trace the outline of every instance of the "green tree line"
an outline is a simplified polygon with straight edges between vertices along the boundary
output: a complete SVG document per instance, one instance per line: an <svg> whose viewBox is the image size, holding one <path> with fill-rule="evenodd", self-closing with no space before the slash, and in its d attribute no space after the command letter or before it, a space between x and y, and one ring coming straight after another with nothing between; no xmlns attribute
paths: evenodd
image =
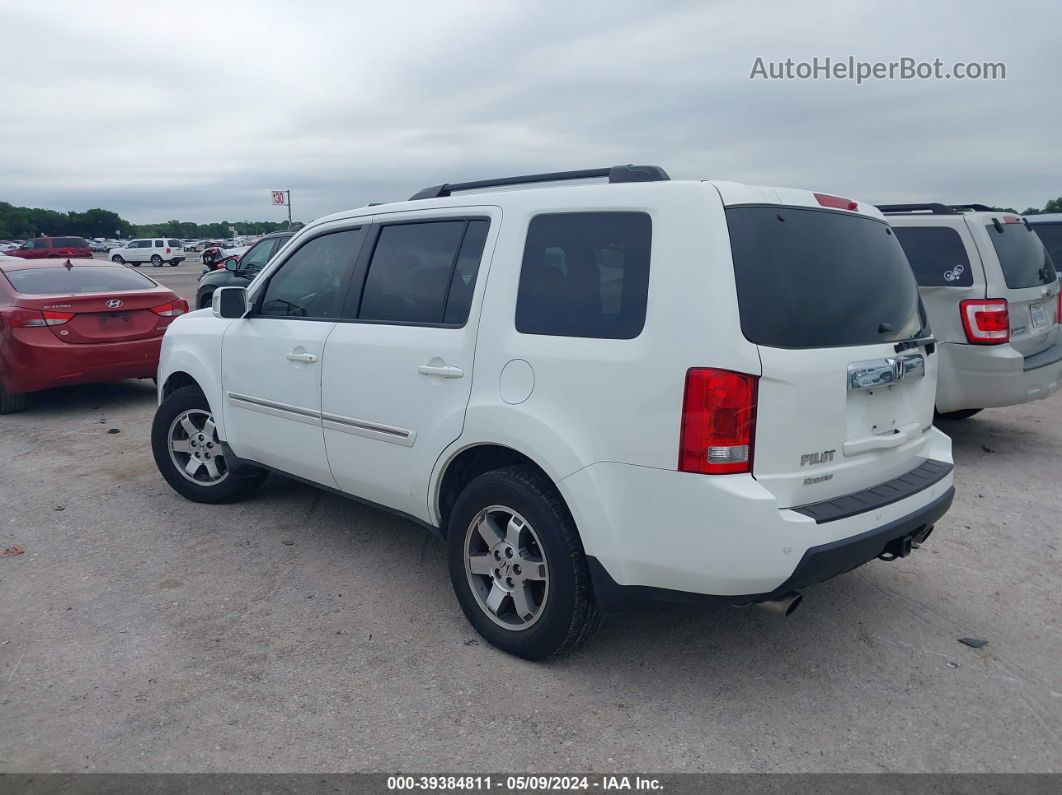
<svg viewBox="0 0 1062 795"><path fill-rule="evenodd" d="M186 239L228 238L232 233L229 228L235 228L237 235L257 235L287 229L287 222L257 221L224 221L202 224L176 220L150 224L132 224L112 211L96 208L80 212L76 211L64 212L39 208L18 207L6 202L0 202L0 240L25 239L38 236L72 235L88 238L172 237ZM296 222L296 228L302 225Z"/></svg>

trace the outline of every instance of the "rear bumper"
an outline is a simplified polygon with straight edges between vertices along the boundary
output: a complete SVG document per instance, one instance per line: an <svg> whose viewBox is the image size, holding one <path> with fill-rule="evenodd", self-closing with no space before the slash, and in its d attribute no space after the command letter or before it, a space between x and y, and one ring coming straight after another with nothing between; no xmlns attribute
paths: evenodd
<svg viewBox="0 0 1062 795"><path fill-rule="evenodd" d="M938 465L936 475L922 477L916 474L922 461L911 462L912 471L879 486L825 503L781 509L775 496L751 475L708 476L609 462L588 466L557 483L572 513L581 536L602 610L611 613L640 598L746 604L832 577L877 557L892 539L921 534L947 511L953 498L950 440L934 427L920 456ZM905 491L903 479L922 480ZM850 510L856 500L865 503L859 512Z"/></svg>
<svg viewBox="0 0 1062 795"><path fill-rule="evenodd" d="M13 395L62 386L138 378L154 377L157 373L162 336L141 340L110 343L73 344L61 342L47 328L7 329L0 339L0 377L4 390Z"/></svg>
<svg viewBox="0 0 1062 795"><path fill-rule="evenodd" d="M965 409L1000 407L1028 402L1047 397L1062 387L1062 341L1038 354L1026 358L1009 345L987 346L948 343L940 344L940 362L938 378L937 410L943 413Z"/></svg>
<svg viewBox="0 0 1062 795"><path fill-rule="evenodd" d="M643 586L622 586L615 582L600 561L588 555L589 570L599 608L606 614L614 614L645 600L736 605L746 605L779 598L788 593L801 590L852 570L877 558L885 552L892 542L908 537L917 542L924 541L932 531L935 523L949 510L954 498L955 488L950 486L943 494L911 514L860 534L806 549L791 576L771 592L725 596L694 593L664 588Z"/></svg>

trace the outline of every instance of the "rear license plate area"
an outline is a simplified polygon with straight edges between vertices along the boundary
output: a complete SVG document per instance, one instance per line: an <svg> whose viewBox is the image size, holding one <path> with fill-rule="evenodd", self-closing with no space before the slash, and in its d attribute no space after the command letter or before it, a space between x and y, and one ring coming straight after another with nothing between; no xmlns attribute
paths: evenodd
<svg viewBox="0 0 1062 795"><path fill-rule="evenodd" d="M1031 324L1035 328L1046 326L1048 322L1047 314L1042 303L1035 303L1030 305Z"/></svg>
<svg viewBox="0 0 1062 795"><path fill-rule="evenodd" d="M108 329L121 328L130 324L132 320L131 314L126 312L118 312L114 313L99 314L99 324L101 329Z"/></svg>

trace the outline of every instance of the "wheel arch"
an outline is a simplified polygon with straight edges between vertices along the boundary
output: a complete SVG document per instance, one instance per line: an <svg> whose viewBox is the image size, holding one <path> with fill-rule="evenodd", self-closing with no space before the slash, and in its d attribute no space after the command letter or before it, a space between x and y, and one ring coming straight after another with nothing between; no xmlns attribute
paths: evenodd
<svg viewBox="0 0 1062 795"><path fill-rule="evenodd" d="M168 332L164 339L157 379L158 383L158 400L160 404L170 394L176 390L191 385L197 386L206 398L218 428L219 438L228 441L224 424L223 397L221 379L221 334L210 338L212 344L204 346L205 339L201 336L186 336L182 334L172 334ZM171 328L194 324L195 320L191 315L180 319Z"/></svg>
<svg viewBox="0 0 1062 795"><path fill-rule="evenodd" d="M536 471L556 486L554 478L530 455L509 445L488 441L467 443L453 450L445 459L440 459L431 495L431 519L438 527L441 535L445 538L449 513L462 489L476 477L487 472L511 466L525 466Z"/></svg>

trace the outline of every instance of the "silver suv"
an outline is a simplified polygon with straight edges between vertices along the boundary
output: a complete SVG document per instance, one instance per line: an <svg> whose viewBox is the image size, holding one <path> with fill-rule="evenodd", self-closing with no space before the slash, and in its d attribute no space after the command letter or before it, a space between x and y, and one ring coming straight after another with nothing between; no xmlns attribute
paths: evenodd
<svg viewBox="0 0 1062 795"><path fill-rule="evenodd" d="M1025 218L983 205L905 204L878 206L892 225L914 271L933 333L940 343L940 365L936 403L937 413L950 419L965 419L985 408L1013 405L1046 397L1062 386L1062 330L1059 325L1060 303L1058 279L1052 260Z"/></svg>

